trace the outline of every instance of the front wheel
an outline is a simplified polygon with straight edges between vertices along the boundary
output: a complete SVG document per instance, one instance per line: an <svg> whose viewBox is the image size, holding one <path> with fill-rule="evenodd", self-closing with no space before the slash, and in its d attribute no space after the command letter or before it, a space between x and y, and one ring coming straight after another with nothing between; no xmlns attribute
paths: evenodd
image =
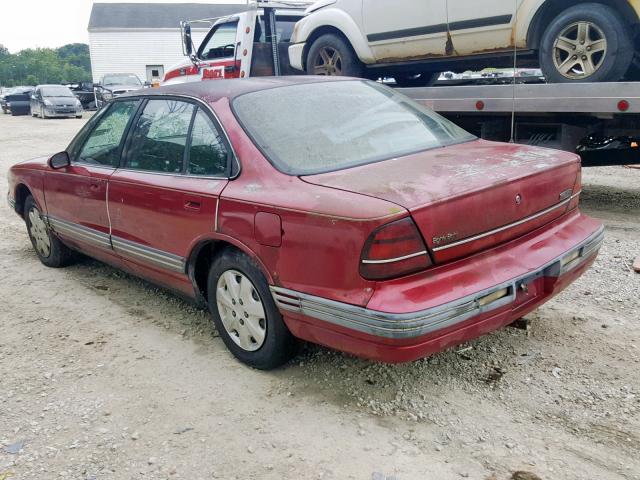
<svg viewBox="0 0 640 480"><path fill-rule="evenodd" d="M38 257L43 264L49 267L58 268L64 267L72 263L75 258L75 253L61 242L51 231L48 225L42 215L32 196L28 196L25 201L24 208L24 216L29 237L33 247Z"/></svg>
<svg viewBox="0 0 640 480"><path fill-rule="evenodd" d="M306 70L309 75L362 77L364 68L353 49L345 39L338 35L334 34L325 34L316 39L311 46L308 53L306 63Z"/></svg>
<svg viewBox="0 0 640 480"><path fill-rule="evenodd" d="M541 68L548 82L562 83L575 82L613 82L621 80L630 68L634 53L632 32L629 27L611 7L597 3L588 3L574 6L564 11L552 21L543 35L540 46L540 62Z"/></svg>
<svg viewBox="0 0 640 480"><path fill-rule="evenodd" d="M237 359L250 366L262 370L269 370L285 364L295 353L296 341L287 328L269 290L269 286L262 272L250 257L234 249L227 249L215 259L210 269L208 280L208 302L215 326L226 346Z"/></svg>

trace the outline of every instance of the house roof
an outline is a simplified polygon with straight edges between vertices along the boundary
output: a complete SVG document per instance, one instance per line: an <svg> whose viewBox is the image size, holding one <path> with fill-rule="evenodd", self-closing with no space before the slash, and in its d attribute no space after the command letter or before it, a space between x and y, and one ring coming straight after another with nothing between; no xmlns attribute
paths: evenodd
<svg viewBox="0 0 640 480"><path fill-rule="evenodd" d="M100 29L136 29L159 28L177 28L181 20L193 20L226 16L246 10L246 5L240 4L213 4L191 3L94 3L92 9L88 27L89 31Z"/></svg>

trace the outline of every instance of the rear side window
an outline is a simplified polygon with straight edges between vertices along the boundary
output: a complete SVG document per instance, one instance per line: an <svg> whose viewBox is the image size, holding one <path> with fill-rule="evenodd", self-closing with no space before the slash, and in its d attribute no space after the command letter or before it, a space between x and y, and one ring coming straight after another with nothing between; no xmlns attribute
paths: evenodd
<svg viewBox="0 0 640 480"><path fill-rule="evenodd" d="M115 167L119 165L120 144L130 119L136 110L138 105L138 100L131 101L119 101L115 102L110 106L108 111L101 117L95 127L88 136L78 155L77 160L86 163Z"/></svg>
<svg viewBox="0 0 640 480"><path fill-rule="evenodd" d="M154 100L148 101L135 124L132 134L127 155L127 167L139 170L168 173L179 173L183 171L187 140L195 106L186 102L170 99Z"/></svg>
<svg viewBox="0 0 640 480"><path fill-rule="evenodd" d="M276 29L277 39L279 43L283 42L286 43L290 42L295 24L304 17L301 16L276 16ZM267 42L266 35L265 18L262 15L258 17L254 37L254 42L261 43Z"/></svg>
<svg viewBox="0 0 640 480"><path fill-rule="evenodd" d="M221 135L214 125L209 116L204 113L201 109L198 109L193 125L189 153L189 159L187 173L195 175L218 176L226 175L229 155L228 151L222 139Z"/></svg>

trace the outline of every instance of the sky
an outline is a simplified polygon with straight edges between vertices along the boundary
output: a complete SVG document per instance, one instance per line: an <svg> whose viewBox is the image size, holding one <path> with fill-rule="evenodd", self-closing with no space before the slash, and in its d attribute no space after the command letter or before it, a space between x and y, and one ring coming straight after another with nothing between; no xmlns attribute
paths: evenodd
<svg viewBox="0 0 640 480"><path fill-rule="evenodd" d="M3 19L0 31L0 43L9 49L12 54L26 48L47 47L56 48L69 43L88 43L88 35L87 28L93 0L3 0L0 9L0 15ZM95 3L240 3L246 3L246 0L119 0L101 0Z"/></svg>

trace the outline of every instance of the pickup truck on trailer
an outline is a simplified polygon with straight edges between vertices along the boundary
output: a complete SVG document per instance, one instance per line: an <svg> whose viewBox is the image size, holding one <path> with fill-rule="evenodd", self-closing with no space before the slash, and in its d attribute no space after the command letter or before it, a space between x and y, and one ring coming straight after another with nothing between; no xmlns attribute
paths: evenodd
<svg viewBox="0 0 640 480"><path fill-rule="evenodd" d="M626 82L553 84L519 84L514 76L513 85L482 85L452 86L442 81L440 86L398 89L403 94L428 106L481 138L550 147L580 153L585 166L628 164L640 162L640 82ZM165 76L163 84L168 84L215 79L278 75L295 75L301 73L290 66L288 51L296 22L303 18L305 9L311 2L253 2L247 10L228 17L202 20L213 24L201 45L196 49L191 38L191 22L182 22L183 52L189 59L170 69Z"/></svg>

